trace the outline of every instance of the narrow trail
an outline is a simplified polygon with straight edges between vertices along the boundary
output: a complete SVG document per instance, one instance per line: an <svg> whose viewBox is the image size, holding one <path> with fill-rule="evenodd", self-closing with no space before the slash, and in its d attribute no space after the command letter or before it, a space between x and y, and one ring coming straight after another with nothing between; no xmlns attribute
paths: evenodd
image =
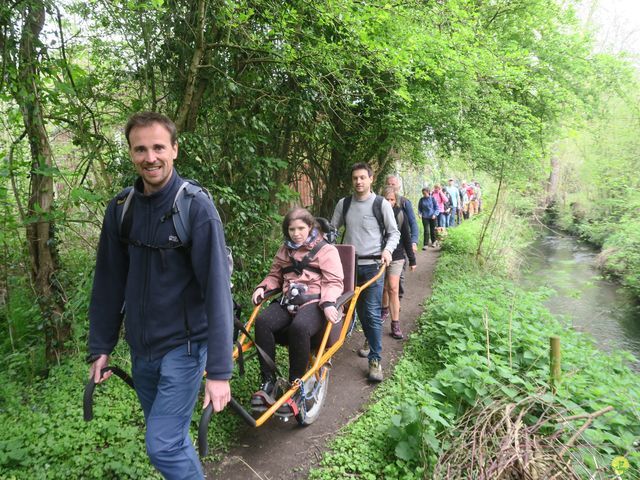
<svg viewBox="0 0 640 480"><path fill-rule="evenodd" d="M242 427L238 436L238 444L231 448L222 462L204 464L208 479L241 480L252 480L306 479L311 468L318 464L329 440L345 425L361 414L376 385L368 383L365 376L368 368L367 360L357 356L356 352L362 345L364 337L361 332L356 330L334 357L327 397L320 418L313 424L307 427L299 427L296 421L283 423L273 418L259 428ZM415 328L416 321L422 312L424 299L430 297L434 267L440 250L431 248L426 251L419 250L417 254L418 267L415 272L406 271L405 292L402 302L401 323L405 336ZM392 368L401 354L404 343L389 336L390 325L387 321L383 327L383 368L386 379L391 373Z"/></svg>

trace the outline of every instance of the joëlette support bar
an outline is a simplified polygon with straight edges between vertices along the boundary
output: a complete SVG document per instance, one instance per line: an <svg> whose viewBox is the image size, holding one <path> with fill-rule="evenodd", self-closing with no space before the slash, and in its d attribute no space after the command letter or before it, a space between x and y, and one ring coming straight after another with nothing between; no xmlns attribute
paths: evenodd
<svg viewBox="0 0 640 480"><path fill-rule="evenodd" d="M212 403L209 403L203 412L199 423L198 432L198 450L201 457L208 455L208 446L207 433L208 427L213 411ZM255 419L232 397L229 404L232 409L250 426L255 427Z"/></svg>

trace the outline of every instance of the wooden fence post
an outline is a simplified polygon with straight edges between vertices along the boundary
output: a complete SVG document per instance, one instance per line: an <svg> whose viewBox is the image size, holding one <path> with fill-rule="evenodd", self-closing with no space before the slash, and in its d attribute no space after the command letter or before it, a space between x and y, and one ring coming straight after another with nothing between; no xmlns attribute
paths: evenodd
<svg viewBox="0 0 640 480"><path fill-rule="evenodd" d="M551 390L554 395L561 380L561 358L560 337L556 336L550 336L550 380Z"/></svg>

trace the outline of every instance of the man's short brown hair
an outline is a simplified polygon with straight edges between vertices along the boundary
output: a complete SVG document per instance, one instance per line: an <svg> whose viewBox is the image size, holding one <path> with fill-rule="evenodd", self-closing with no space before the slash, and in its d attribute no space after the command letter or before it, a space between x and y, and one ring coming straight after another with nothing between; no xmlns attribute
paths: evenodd
<svg viewBox="0 0 640 480"><path fill-rule="evenodd" d="M363 162L359 162L354 164L351 168L351 173L352 175L354 171L359 170L367 170L369 177L373 177L373 171L371 167L367 163Z"/></svg>
<svg viewBox="0 0 640 480"><path fill-rule="evenodd" d="M149 126L156 123L162 125L170 133L171 141L171 145L176 145L177 141L177 128L174 122L168 117L162 114L155 112L146 111L137 113L131 116L126 124L124 132L129 146L130 146L129 137L132 128Z"/></svg>

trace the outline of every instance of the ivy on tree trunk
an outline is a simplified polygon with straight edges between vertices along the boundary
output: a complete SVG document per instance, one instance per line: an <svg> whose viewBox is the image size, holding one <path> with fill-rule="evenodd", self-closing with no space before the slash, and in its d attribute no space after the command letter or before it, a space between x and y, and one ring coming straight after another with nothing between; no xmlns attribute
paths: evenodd
<svg viewBox="0 0 640 480"><path fill-rule="evenodd" d="M44 24L46 15L44 1L31 0L23 11L23 22L20 37L17 70L19 88L14 89L14 97L21 110L31 154L30 186L27 207L26 233L31 266L30 274L42 316L47 361L50 364L58 360L66 342L71 336L71 326L63 317L64 308L61 295L56 282L56 275L59 268L55 237L55 224L52 217L54 196L53 167L53 156L46 129L39 85L38 58L39 37Z"/></svg>

